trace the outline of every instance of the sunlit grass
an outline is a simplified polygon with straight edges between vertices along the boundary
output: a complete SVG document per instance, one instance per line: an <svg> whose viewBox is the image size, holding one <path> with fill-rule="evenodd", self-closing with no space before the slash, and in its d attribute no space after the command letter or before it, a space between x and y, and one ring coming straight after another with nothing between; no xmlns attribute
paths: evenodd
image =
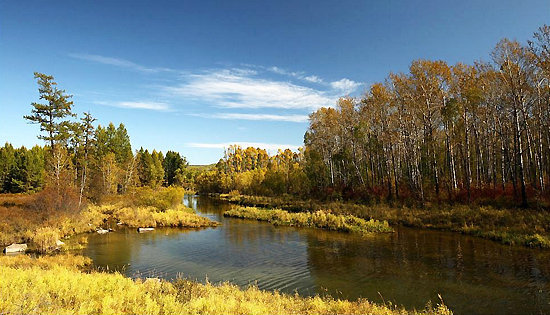
<svg viewBox="0 0 550 315"><path fill-rule="evenodd" d="M350 215L337 215L320 210L312 213L307 212L293 213L278 209L262 209L254 207L239 207L239 208L224 212L225 216L268 221L275 225L280 225L304 227L319 228L328 230L332 230L344 232L365 233L372 233L393 232L393 230L386 221L366 220Z"/></svg>
<svg viewBox="0 0 550 315"><path fill-rule="evenodd" d="M368 220L373 219L387 222L391 225L400 225L453 231L485 238L505 244L535 247L550 248L550 213L544 210L505 208L496 208L491 206L435 204L422 207L393 206L386 204L365 205L345 202L322 202L314 200L300 200L291 196L271 197L260 196L232 195L227 194L218 196L222 199L245 206L254 206L281 209L302 212L315 212L321 210L336 214L351 215Z"/></svg>
<svg viewBox="0 0 550 315"><path fill-rule="evenodd" d="M363 299L356 301L339 300L329 297L303 297L259 290L256 286L243 289L228 283L218 285L204 284L182 279L173 282L146 280L132 280L119 274L95 272L85 273L76 269L89 263L88 259L78 256L66 256L62 255L35 259L26 256L0 257L0 313L5 314L453 314L443 304L417 311L408 311L397 306L375 304Z"/></svg>
<svg viewBox="0 0 550 315"><path fill-rule="evenodd" d="M38 200L34 196L0 195L0 245L8 245L12 243L30 243L29 250L44 253L59 249L64 250L83 248L84 244L77 242L70 242L61 247L57 245L57 241L73 235L89 232L93 232L100 227L105 227L109 221L116 221L130 227L172 227L195 228L217 226L221 224L198 215L191 209L181 204L183 195L186 191L180 188L174 188L170 187L156 190L142 188L132 191L126 195L112 197L111 203L101 205L87 204L80 211L72 213L60 212L50 209L39 211L34 210L28 205Z"/></svg>
<svg viewBox="0 0 550 315"><path fill-rule="evenodd" d="M164 211L160 211L154 207L145 207L129 208L131 207L117 208L114 206L109 207L115 207L112 211L112 216L117 220L123 224L132 227L155 227L159 226L168 227L183 227L188 228L209 227L221 225L219 222L212 221L207 218L195 214L193 210L182 205L179 205L174 208Z"/></svg>

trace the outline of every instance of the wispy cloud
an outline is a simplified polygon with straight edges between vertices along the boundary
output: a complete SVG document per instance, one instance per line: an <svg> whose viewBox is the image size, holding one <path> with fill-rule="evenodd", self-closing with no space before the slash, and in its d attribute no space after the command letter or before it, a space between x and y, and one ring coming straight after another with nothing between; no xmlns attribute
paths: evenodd
<svg viewBox="0 0 550 315"><path fill-rule="evenodd" d="M304 80L309 82L316 83L324 83L324 81L320 78L318 76L312 75L313 76L309 76L303 77Z"/></svg>
<svg viewBox="0 0 550 315"><path fill-rule="evenodd" d="M341 95L353 93L362 84L346 78L332 82L326 81L315 75L306 76L304 71L291 71L278 67L270 67L247 65L240 68L230 68L204 71L193 73L158 67L148 67L123 59L91 54L73 53L69 57L145 73L170 73L177 74L181 81L174 81L174 77L163 77L167 83L161 86L156 85L157 93L165 97L176 97L175 103L187 103L192 100L206 103L210 107L235 108L273 108L311 111L323 107L332 107ZM303 115L240 114L216 114L214 118L274 121L304 122L308 119ZM168 104L156 102L116 102L106 104L101 104L126 108L134 108L167 111L171 109ZM268 78L266 72L288 76L305 82L319 84L315 89L295 82L284 82Z"/></svg>
<svg viewBox="0 0 550 315"><path fill-rule="evenodd" d="M152 68L146 67L124 59L115 58L98 55L90 54L71 53L69 56L76 59L79 59L118 67L131 69L143 72L153 73L164 72L176 72L175 70L167 68L157 67Z"/></svg>
<svg viewBox="0 0 550 315"><path fill-rule="evenodd" d="M312 83L327 85L324 80L315 75L306 76L305 72L301 71L290 71L277 67L273 66L266 69L269 71L277 74L284 75L302 80Z"/></svg>
<svg viewBox="0 0 550 315"><path fill-rule="evenodd" d="M298 78L303 78L303 77L305 73L303 72L296 72L288 71L284 69L278 67L273 66L266 69L272 72L283 75L285 75Z"/></svg>
<svg viewBox="0 0 550 315"><path fill-rule="evenodd" d="M236 142L214 143L186 143L185 145L188 147L201 148L218 149L222 149L227 148L231 145L238 145L244 148L251 147L260 148L265 149L272 152L275 152L280 149L284 150L285 149L290 149L296 151L300 146L296 145L284 144L262 143L250 142L246 142L234 141Z"/></svg>
<svg viewBox="0 0 550 315"><path fill-rule="evenodd" d="M347 94L352 92L356 90L361 84L362 83L355 82L346 78L344 78L338 81L332 82L331 83L331 87L337 90Z"/></svg>
<svg viewBox="0 0 550 315"><path fill-rule="evenodd" d="M207 118L225 119L232 120L242 120L265 121L276 121L291 122L302 123L308 121L308 115L284 115L262 114L255 114L233 113L216 113L214 114L192 114L193 116L197 116Z"/></svg>
<svg viewBox="0 0 550 315"><path fill-rule="evenodd" d="M122 108L137 109L144 109L160 111L169 111L170 107L167 103L157 102L130 102L132 101L116 102L96 101L95 104L110 106Z"/></svg>
<svg viewBox="0 0 550 315"><path fill-rule="evenodd" d="M234 69L209 72L204 74L192 74L185 77L185 83L174 86L167 86L163 88L164 91L178 97L200 101L204 101L215 106L229 108L272 108L295 109L305 109L310 110L325 106L333 106L339 96L322 91L290 83L257 78L250 72L240 72Z"/></svg>

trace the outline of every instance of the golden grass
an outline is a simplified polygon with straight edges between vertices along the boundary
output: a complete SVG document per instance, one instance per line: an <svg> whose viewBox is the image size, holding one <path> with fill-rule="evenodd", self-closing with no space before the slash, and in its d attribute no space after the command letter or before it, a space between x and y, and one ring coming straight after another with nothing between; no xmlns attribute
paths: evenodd
<svg viewBox="0 0 550 315"><path fill-rule="evenodd" d="M262 291L255 287L242 290L236 286L226 283L218 285L204 284L186 280L178 280L173 283L163 281L133 280L118 274L94 272L84 274L74 266L82 266L87 263L86 259L75 256L57 256L35 259L24 256L0 257L0 313L5 314L196 314L453 314L444 304L418 311L410 311L390 305L375 304L365 300L353 301L339 300L328 297L302 297L274 292Z"/></svg>
<svg viewBox="0 0 550 315"><path fill-rule="evenodd" d="M351 215L368 220L373 219L387 222L391 225L399 225L444 230L448 230L490 239L504 244L546 248L550 248L550 213L544 210L504 208L502 209L486 206L451 205L447 204L437 205L428 205L424 208L401 206L393 206L385 204L366 205L343 202L321 202L314 200L300 200L291 196L271 197L222 194L219 198L234 203L247 206L255 206L303 212L309 211L313 212L321 210L335 214Z"/></svg>
<svg viewBox="0 0 550 315"><path fill-rule="evenodd" d="M38 194L32 195L0 194L0 245L8 245L12 243L30 243L29 250L43 253L58 249L57 240L81 233L92 232L101 227L109 220L115 220L131 227L154 227L158 226L192 228L219 226L220 222L215 222L195 214L193 210L182 205L182 197L187 191L181 188L170 187L154 190L147 188L137 188L124 195L111 196L111 203L103 205L85 205L81 211L75 213L57 212L51 209L44 209L35 206L39 201ZM62 250L82 248L83 244L71 242L72 243L61 247Z"/></svg>
<svg viewBox="0 0 550 315"><path fill-rule="evenodd" d="M195 214L193 210L180 204L175 207L175 208L164 211L158 211L158 209L153 207L146 207L128 208L130 207L118 208L115 206L107 206L110 207L116 207L111 211L114 218L125 225L132 227L158 227L156 226L173 227L195 228L204 227L211 227L220 225L219 222L212 221L207 218Z"/></svg>
<svg viewBox="0 0 550 315"><path fill-rule="evenodd" d="M280 225L306 227L317 228L344 232L363 233L374 233L393 232L394 230L390 227L386 221L366 220L350 215L337 215L320 210L312 213L307 212L295 213L290 213L286 211L278 209L268 210L270 209L261 209L254 207L239 207L239 208L224 212L224 216L252 219L267 221L275 225Z"/></svg>

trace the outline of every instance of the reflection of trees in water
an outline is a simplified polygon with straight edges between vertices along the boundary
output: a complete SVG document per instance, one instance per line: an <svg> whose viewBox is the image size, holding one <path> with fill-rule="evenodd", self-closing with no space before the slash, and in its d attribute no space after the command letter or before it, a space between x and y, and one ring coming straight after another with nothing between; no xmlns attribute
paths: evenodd
<svg viewBox="0 0 550 315"><path fill-rule="evenodd" d="M206 196L199 196L187 195L188 200L187 203L194 209L202 213L215 214L223 214L224 211L231 209L232 205L227 202L210 198Z"/></svg>
<svg viewBox="0 0 550 315"><path fill-rule="evenodd" d="M330 288L337 289L350 298L365 297L380 302L379 291L386 300L392 300L410 307L422 307L427 300L438 301L437 294L442 294L446 303L460 313L467 312L497 311L499 307L510 311L535 312L543 308L548 312L549 290L550 253L532 249L507 247L486 240L449 233L401 228L392 235L381 235L364 238L353 236L338 236L328 232L319 233L307 232L310 273L318 287L329 288L328 293L332 293ZM527 298L531 303L531 309L524 307Z"/></svg>
<svg viewBox="0 0 550 315"><path fill-rule="evenodd" d="M243 246L256 246L261 245L264 243L279 243L284 244L292 234L296 233L296 229L285 227L278 227L274 226L269 223L244 219L231 218L226 221L224 228L224 235L226 239L236 246L242 247Z"/></svg>

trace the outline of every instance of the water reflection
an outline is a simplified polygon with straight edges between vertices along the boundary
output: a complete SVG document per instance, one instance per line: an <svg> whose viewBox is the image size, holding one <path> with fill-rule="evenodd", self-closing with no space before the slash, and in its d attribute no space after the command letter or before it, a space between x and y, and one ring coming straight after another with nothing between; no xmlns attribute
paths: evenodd
<svg viewBox="0 0 550 315"><path fill-rule="evenodd" d="M438 294L442 295L445 303L457 313L550 313L549 281L550 275L550 252L503 246L486 240L449 233L401 228L395 233L369 237L317 230L276 227L262 222L223 218L223 212L232 206L203 197L185 196L184 203L194 208L202 215L224 223L221 227L198 230L158 229L150 233L138 234L132 229L124 229L105 235L91 235L85 254L91 257L96 265L120 270L128 276L160 276L170 279L180 274L203 282L207 276L211 282L230 281L243 286L254 283L263 289L276 289L290 293L297 292L303 295L325 294L352 299L363 297L379 302L388 300L407 307L423 308L428 300L439 302Z"/></svg>

